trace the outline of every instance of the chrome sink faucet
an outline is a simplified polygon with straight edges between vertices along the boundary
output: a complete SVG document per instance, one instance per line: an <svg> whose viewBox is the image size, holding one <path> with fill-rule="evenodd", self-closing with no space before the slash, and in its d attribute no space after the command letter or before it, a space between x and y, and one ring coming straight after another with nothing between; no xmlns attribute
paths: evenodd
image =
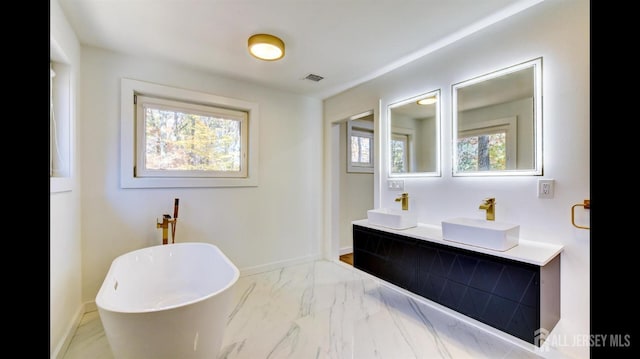
<svg viewBox="0 0 640 359"><path fill-rule="evenodd" d="M479 209L486 210L486 220L490 221L494 221L495 219L495 198L485 198L479 208Z"/></svg>
<svg viewBox="0 0 640 359"><path fill-rule="evenodd" d="M395 199L395 202L401 202L402 210L408 210L408 199L409 201L408 193L405 192L399 197Z"/></svg>

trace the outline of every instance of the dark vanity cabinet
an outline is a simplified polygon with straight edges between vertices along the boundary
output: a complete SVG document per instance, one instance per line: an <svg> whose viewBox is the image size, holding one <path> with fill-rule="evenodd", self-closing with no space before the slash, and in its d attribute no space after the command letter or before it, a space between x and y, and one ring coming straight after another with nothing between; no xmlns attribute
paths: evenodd
<svg viewBox="0 0 640 359"><path fill-rule="evenodd" d="M353 225L354 267L421 296L535 345L541 345L546 334L553 329L560 317L560 254L542 266L472 251L357 225Z"/></svg>
<svg viewBox="0 0 640 359"><path fill-rule="evenodd" d="M353 232L354 252L354 267L362 270L366 272L410 291L415 292L417 283L418 245L417 240L359 226L354 226Z"/></svg>

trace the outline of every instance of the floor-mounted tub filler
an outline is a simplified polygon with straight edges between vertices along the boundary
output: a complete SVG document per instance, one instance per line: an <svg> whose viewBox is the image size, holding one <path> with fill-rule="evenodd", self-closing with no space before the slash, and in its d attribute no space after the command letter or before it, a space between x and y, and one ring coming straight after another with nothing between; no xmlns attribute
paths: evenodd
<svg viewBox="0 0 640 359"><path fill-rule="evenodd" d="M239 277L239 270L216 245L190 242L149 247L126 253L114 259L96 298L99 314L115 358L216 358L220 349L233 298L232 290Z"/></svg>

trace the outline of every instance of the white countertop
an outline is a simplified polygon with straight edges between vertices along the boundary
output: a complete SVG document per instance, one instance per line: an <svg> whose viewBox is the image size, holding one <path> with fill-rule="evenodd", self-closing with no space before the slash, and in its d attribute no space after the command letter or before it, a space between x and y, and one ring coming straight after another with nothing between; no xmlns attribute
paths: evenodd
<svg viewBox="0 0 640 359"><path fill-rule="evenodd" d="M418 223L418 227L400 230L396 230L389 228L370 224L367 219L353 221L352 224L418 239L449 246L509 259L536 265L543 266L563 251L563 245L545 243L527 240L520 238L517 246L505 251L498 251L470 245L444 240L442 234L442 230L440 226Z"/></svg>

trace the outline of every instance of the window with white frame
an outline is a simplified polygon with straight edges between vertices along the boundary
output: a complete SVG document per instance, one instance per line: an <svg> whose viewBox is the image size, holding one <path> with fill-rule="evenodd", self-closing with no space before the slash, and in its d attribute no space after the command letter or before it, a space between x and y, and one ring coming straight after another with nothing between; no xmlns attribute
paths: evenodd
<svg viewBox="0 0 640 359"><path fill-rule="evenodd" d="M121 187L126 188L216 187L258 186L258 142L258 105L254 103L193 91L128 79L122 79L121 181Z"/></svg>
<svg viewBox="0 0 640 359"><path fill-rule="evenodd" d="M55 131L56 133L55 118L54 104L53 99L54 99L53 90L53 84L55 75L55 71L53 69L53 65L51 62L50 67L50 143L49 148L50 158L49 162L50 166L50 177L52 177L54 173L54 160L53 153L57 150L56 142L56 138Z"/></svg>
<svg viewBox="0 0 640 359"><path fill-rule="evenodd" d="M369 118L347 121L347 172L362 173L373 173L374 165L374 147L373 117L369 115Z"/></svg>
<svg viewBox="0 0 640 359"><path fill-rule="evenodd" d="M72 191L72 169L73 123L72 119L74 102L72 88L72 68L70 64L59 61L56 59L63 57L57 49L51 48L52 57L50 60L50 140L49 144L50 166L50 193Z"/></svg>
<svg viewBox="0 0 640 359"><path fill-rule="evenodd" d="M138 145L136 151L136 177L247 177L247 142L248 116L246 112L211 106L206 106L145 96L136 95L136 141Z"/></svg>

